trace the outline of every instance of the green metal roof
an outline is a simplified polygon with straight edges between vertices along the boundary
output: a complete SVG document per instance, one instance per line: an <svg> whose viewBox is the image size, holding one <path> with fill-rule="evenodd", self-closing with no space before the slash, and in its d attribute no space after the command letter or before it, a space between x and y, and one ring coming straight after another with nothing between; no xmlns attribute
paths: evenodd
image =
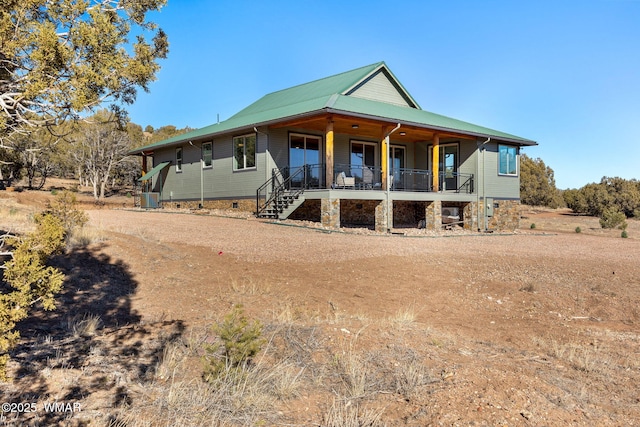
<svg viewBox="0 0 640 427"><path fill-rule="evenodd" d="M370 117L398 122L407 125L421 126L439 130L448 131L483 137L490 137L525 145L537 145L533 141L503 132L480 126L438 114L426 111L352 97L344 96L339 96L331 109L337 112L346 112Z"/></svg>
<svg viewBox="0 0 640 427"><path fill-rule="evenodd" d="M270 124L287 119L326 112L350 114L440 130L447 130L474 136L491 137L524 145L536 145L535 141L421 110L410 95L395 78L383 62L374 64L311 82L268 94L239 112L225 121L202 128L133 150L129 154L136 154L179 143ZM385 70L395 81L408 99L418 108L406 107L349 96L345 94L381 68Z"/></svg>
<svg viewBox="0 0 640 427"><path fill-rule="evenodd" d="M142 182L150 179L158 173L164 168L170 164L170 162L162 162L154 167L149 171L137 180L140 182Z"/></svg>

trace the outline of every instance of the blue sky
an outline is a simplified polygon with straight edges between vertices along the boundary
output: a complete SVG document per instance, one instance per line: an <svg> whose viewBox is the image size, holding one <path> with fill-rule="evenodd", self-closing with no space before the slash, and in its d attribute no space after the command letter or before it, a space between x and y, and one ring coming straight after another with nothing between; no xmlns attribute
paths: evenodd
<svg viewBox="0 0 640 427"><path fill-rule="evenodd" d="M226 119L267 93L381 61L383 60L423 109L538 141L539 146L523 150L531 157L539 157L554 170L558 188L577 188L606 176L640 179L640 0L436 1L315 1L169 0L166 8L150 17L169 34L170 52L148 94L140 91L137 102L128 108L132 122L143 125L199 128Z"/></svg>

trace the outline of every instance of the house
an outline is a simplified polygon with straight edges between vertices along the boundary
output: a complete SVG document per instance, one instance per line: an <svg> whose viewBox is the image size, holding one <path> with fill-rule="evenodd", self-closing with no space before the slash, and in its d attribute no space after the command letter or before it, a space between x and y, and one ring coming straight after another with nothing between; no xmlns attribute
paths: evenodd
<svg viewBox="0 0 640 427"><path fill-rule="evenodd" d="M519 149L537 142L423 110L385 64L381 62L265 95L227 120L134 150L130 154L141 155L143 168L141 205L145 207L231 208L248 210L260 217L316 220L329 227L348 225L368 226L384 232L392 228L421 226L436 230L445 224L460 224L469 229L515 229L519 222Z"/></svg>

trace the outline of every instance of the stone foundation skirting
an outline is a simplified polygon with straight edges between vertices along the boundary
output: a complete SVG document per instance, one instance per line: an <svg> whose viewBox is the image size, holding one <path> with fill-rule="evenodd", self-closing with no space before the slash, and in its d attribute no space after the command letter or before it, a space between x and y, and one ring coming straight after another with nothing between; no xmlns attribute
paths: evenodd
<svg viewBox="0 0 640 427"><path fill-rule="evenodd" d="M520 204L520 200L507 200L493 199L493 215L486 218L486 226L487 230L505 231L513 231L520 227L520 212L519 208ZM482 200L478 203L473 202L468 204L464 207L465 227L471 230L484 230L485 226L485 219L483 216L485 206Z"/></svg>
<svg viewBox="0 0 640 427"><path fill-rule="evenodd" d="M206 209L237 210L245 212L255 212L256 208L256 203L255 199L226 199L222 200L218 199L219 200L205 200L201 203L199 200L179 201L162 201L162 208L177 209Z"/></svg>

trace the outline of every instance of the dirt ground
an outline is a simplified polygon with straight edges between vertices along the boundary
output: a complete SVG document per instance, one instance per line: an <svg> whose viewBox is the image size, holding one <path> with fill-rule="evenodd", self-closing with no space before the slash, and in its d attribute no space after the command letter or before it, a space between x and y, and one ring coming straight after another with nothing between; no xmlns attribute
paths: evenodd
<svg viewBox="0 0 640 427"><path fill-rule="evenodd" d="M40 424L81 425L91 419L107 426L132 410L143 419L159 409L150 390L161 393L158 365L166 355L167 342L188 336L201 343L215 339L207 330L238 302L269 331L287 330L289 341L302 343L292 364L300 367L299 386L291 396L278 402L260 421L238 425L328 426L327 409L337 401L379 414L379 425L513 425L536 426L577 425L640 425L640 224L630 219L627 239L620 238L620 230L600 230L597 219L572 215L567 211L523 208L521 226L515 233L378 235L360 230L329 231L293 222L275 223L251 218L184 212L140 211L129 209L130 198L122 197L103 207L85 202L93 235L89 246L73 249L56 261L69 280L58 309L22 326L24 344L13 355L14 384L5 387L5 399L35 401L53 399L82 403L81 413L25 415L4 422ZM354 394L332 367L353 354L352 365L362 368L362 390ZM68 331L69 320L90 316L101 317L100 334L75 339ZM0 202L42 207L50 192L2 193ZM201 369L199 352L192 352L181 380L199 380ZM0 229L12 218L4 214ZM415 382L407 367L416 368Z"/></svg>

